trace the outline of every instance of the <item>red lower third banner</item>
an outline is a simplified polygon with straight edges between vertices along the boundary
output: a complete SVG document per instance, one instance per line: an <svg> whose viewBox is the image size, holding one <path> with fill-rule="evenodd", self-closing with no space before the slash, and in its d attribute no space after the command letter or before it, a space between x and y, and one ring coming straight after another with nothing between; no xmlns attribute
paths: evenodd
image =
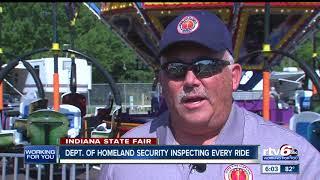
<svg viewBox="0 0 320 180"><path fill-rule="evenodd" d="M157 138L61 138L60 140L60 144L71 145L156 145L159 143L158 142Z"/></svg>

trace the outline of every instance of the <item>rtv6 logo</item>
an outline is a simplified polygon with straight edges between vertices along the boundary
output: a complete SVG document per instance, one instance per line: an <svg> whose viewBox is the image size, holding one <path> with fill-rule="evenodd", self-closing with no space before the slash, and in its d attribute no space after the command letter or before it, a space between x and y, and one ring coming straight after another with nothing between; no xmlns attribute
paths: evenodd
<svg viewBox="0 0 320 180"><path fill-rule="evenodd" d="M266 149L263 149L263 155L266 156L285 156L283 157L290 156L297 156L298 154L298 150L293 147L292 146L288 144L286 144L282 145L279 149L270 148Z"/></svg>
<svg viewBox="0 0 320 180"><path fill-rule="evenodd" d="M289 155L293 156L297 156L298 154L298 150L293 147L292 146L288 144L285 144L281 146L280 149L280 155L283 156L291 156Z"/></svg>

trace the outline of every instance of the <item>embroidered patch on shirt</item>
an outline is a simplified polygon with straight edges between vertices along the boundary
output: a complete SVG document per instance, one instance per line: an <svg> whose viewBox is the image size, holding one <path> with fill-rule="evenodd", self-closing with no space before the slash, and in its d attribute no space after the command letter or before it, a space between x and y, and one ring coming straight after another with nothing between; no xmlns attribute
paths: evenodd
<svg viewBox="0 0 320 180"><path fill-rule="evenodd" d="M225 169L224 174L225 180L241 180L239 179L248 180L252 180L253 178L253 174L251 170L251 169L246 166L242 164L233 164L231 165L230 165Z"/></svg>

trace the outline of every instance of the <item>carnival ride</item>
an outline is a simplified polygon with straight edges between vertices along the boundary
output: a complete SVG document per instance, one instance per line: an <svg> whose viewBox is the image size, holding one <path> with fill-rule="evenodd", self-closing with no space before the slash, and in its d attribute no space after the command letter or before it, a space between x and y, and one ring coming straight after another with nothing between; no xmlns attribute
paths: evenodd
<svg viewBox="0 0 320 180"><path fill-rule="evenodd" d="M158 46L161 34L166 26L173 18L187 10L205 9L215 13L225 22L233 36L233 44L235 60L243 65L245 72L251 71L254 75L250 78L251 86L243 85L234 95L234 99L239 105L264 116L264 118L289 128L291 122L302 117L296 117L300 111L310 111L311 99L316 99L320 88L320 78L315 72L318 68L318 57L316 43L316 38L313 38L313 53L305 59L298 59L292 55L302 42L316 34L320 27L320 3L316 2L302 3L298 2L270 3L256 2L252 3L242 2L110 2L108 3L84 3L91 11L127 45L134 50L138 57L152 68L156 75L159 70L160 64L158 60ZM39 99L30 105L30 113L27 119L17 119L14 127L21 130L28 141L24 144L57 144L59 137L119 137L128 130L150 120L165 110L165 102L160 102L157 96L154 106L158 105L155 112L143 115L133 114L122 112L120 94L111 75L100 66L97 60L79 51L74 49L74 27L76 14L70 10L68 16L70 23L70 35L71 49L60 49L57 36L56 11L56 5L53 4L53 37L52 48L42 48L16 56L9 56L10 62L0 72L0 81L2 82L8 73L21 61L32 75L36 83L38 90ZM100 109L97 116L86 117L86 99L81 94L77 93L76 68L74 60L77 56L92 63L104 76L106 80L111 86L115 107L111 98L109 103L104 109ZM45 97L42 84L31 65L24 61L32 55L43 52L51 52L54 59L54 101L52 110L48 110L48 102ZM71 61L70 93L62 95L62 104L60 104L58 64L59 54L69 52ZM302 78L289 79L301 72L295 72L291 74L270 74L272 67L280 64L284 57L295 61L303 71ZM307 119L303 126L304 130L303 135L315 145L319 147L320 132L318 123L320 118ZM283 82L297 84L292 90L295 97L284 100L280 93L286 94L285 90L278 88ZM0 138L5 134L9 140L2 147L21 145L15 141L14 133L2 130ZM302 79L311 79L312 87L308 89L302 89ZM5 113L2 96L3 91L0 85L0 112ZM256 92L251 88L259 83L264 85ZM310 60L314 63L311 68L306 61ZM66 108L67 112L61 113L61 107ZM153 87L154 91L157 84L157 76ZM61 127L59 131L53 128L57 126ZM72 117L64 116L71 113ZM305 92L312 92L310 96Z"/></svg>
<svg viewBox="0 0 320 180"><path fill-rule="evenodd" d="M263 89L260 91L252 91L252 89L240 90L234 93L234 98L237 103L246 108L262 115L266 119L288 127L290 118L296 113L300 111L302 104L309 103L304 110L310 110L311 98L308 91L312 91L312 99L316 99L317 95L317 91L320 87L319 77L315 72L318 68L318 58L315 35L320 27L320 15L319 11L320 3L316 2L273 2L269 3L259 2L135 2L111 2L101 4L100 8L93 3L87 3L88 8L129 46L133 49L140 58L157 72L159 70L158 51L158 46L161 34L166 26L173 18L187 10L204 9L215 13L225 22L233 36L233 44L235 60L242 65L245 70L252 71L260 73L260 79L263 83ZM290 81L290 79L278 79L272 75L270 83L270 72L273 67L281 64L284 57L296 62L305 74L299 81ZM277 85L290 82L299 85L295 90L301 89L295 93L295 97L291 97L291 101L287 99L284 105L277 104L280 100L271 95L270 89L277 91L281 94L287 94ZM293 56L293 52L308 38L313 38L313 50L312 54L304 59L298 59ZM140 123L132 124L132 120L141 119L149 120L150 116L134 118L134 116L127 115L128 119L122 118L122 128L127 126L127 130L139 124ZM312 82L312 86L306 87L307 81L304 79L310 79ZM307 63L308 60L314 63L312 68ZM301 93L302 85L305 89Z"/></svg>
<svg viewBox="0 0 320 180"><path fill-rule="evenodd" d="M66 6L70 23L70 34L71 48L67 49L60 49L58 44L56 12L57 12L57 4L53 3L52 13L53 15L53 30L54 34L53 39L52 48L42 48L34 50L18 56L9 56L10 62L0 71L0 81L2 82L7 75L21 62L25 65L26 69L31 73L36 85L39 98L32 99L35 101L24 102L22 109L26 109L25 114L20 114L19 118L10 123L10 127L0 127L0 152L2 159L2 178L6 178L6 157L14 157L15 161L18 156L5 153L8 152L23 153L23 146L32 144L45 145L56 145L60 143L60 137L87 137L88 133L87 123L84 116L86 115L86 98L81 94L77 93L76 67L75 60L77 58L85 60L95 66L105 78L110 85L115 99L115 109L110 117L111 122L115 121L115 116L121 108L120 94L111 75L104 69L97 60L79 51L74 49L74 26L77 13L76 8L73 3L67 3ZM46 99L41 81L34 69L26 60L35 54L43 53L44 52L51 52L54 60L53 88L53 103L49 109L47 98ZM70 92L62 95L60 105L60 99L58 65L59 57L61 53L66 53L71 56L70 88ZM1 123L6 120L7 109L3 109L3 102L1 98L0 109L2 114ZM49 166L43 166L45 169L45 178L49 180ZM66 174L66 167L64 164L62 167L63 174ZM0 97L3 97L3 87L0 87ZM16 177L17 168L15 167L15 176ZM73 164L72 168L75 172L75 167ZM7 56L9 53L1 53ZM89 170L89 166L86 166L86 170ZM41 167L38 165L38 172ZM29 165L27 169L29 175ZM41 177L41 172L37 175ZM6 152L2 155L1 152Z"/></svg>

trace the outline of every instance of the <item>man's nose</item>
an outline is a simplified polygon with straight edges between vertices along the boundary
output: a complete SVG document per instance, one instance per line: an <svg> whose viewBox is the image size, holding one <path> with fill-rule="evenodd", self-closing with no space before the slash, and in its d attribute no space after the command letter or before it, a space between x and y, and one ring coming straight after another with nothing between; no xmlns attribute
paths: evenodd
<svg viewBox="0 0 320 180"><path fill-rule="evenodd" d="M184 86L187 87L195 87L199 86L201 82L200 81L196 76L193 71L189 70L188 70L185 76L184 82Z"/></svg>

